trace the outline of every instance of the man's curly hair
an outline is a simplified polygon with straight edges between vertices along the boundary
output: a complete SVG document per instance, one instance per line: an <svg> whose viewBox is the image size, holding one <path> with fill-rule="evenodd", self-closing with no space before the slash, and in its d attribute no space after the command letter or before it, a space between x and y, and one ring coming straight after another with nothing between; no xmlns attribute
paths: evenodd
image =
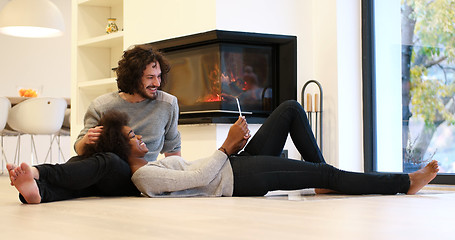
<svg viewBox="0 0 455 240"><path fill-rule="evenodd" d="M114 110L110 110L103 115L99 121L98 125L103 126L103 129L100 135L98 140L95 144L91 144L85 145L84 156L90 156L96 153L101 152L110 152L115 154L123 160L127 161L130 154L131 150L129 143L129 137L124 135L123 130L123 126L128 126L129 120L128 114Z"/></svg>
<svg viewBox="0 0 455 240"><path fill-rule="evenodd" d="M159 62L160 67L161 71L161 83L159 89L160 89L165 85L168 73L170 69L170 65L162 53L153 49L151 44L143 44L139 45L136 45L128 50L124 51L122 58L118 63L118 68L116 69L117 81L117 85L120 92L124 92L128 94L133 94L138 93L142 86L142 80L143 72L146 68L146 66L153 62Z"/></svg>

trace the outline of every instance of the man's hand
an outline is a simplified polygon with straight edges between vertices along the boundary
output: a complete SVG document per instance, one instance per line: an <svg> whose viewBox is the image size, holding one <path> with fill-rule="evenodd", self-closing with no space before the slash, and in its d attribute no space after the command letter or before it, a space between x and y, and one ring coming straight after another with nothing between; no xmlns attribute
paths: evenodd
<svg viewBox="0 0 455 240"><path fill-rule="evenodd" d="M76 145L76 151L78 154L79 155L83 155L84 153L84 149L85 145L91 144L95 144L98 140L103 128L103 126L95 126L97 127L90 128L84 136Z"/></svg>
<svg viewBox="0 0 455 240"><path fill-rule="evenodd" d="M229 155L234 154L241 150L246 144L248 140L251 136L248 127L245 117L239 117L239 119L231 126L226 139L221 147L225 149L227 154Z"/></svg>
<svg viewBox="0 0 455 240"><path fill-rule="evenodd" d="M93 128L90 128L86 134L83 138L82 140L86 141L85 142L85 144L93 144L97 142L102 131L103 127L104 126L97 126Z"/></svg>

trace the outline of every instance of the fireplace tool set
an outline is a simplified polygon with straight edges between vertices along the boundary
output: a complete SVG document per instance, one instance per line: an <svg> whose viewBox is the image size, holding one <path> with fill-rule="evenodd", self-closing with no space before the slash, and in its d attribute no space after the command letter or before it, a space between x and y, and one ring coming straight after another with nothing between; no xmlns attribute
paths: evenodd
<svg viewBox="0 0 455 240"><path fill-rule="evenodd" d="M302 89L301 98L302 105L305 109L308 118L309 124L312 130L317 143L322 152L322 121L323 113L322 115L323 103L323 93L321 84L315 80L308 80L304 85ZM311 91L307 88L310 84L318 86L316 91ZM313 101L313 97L312 92L314 95L314 103Z"/></svg>

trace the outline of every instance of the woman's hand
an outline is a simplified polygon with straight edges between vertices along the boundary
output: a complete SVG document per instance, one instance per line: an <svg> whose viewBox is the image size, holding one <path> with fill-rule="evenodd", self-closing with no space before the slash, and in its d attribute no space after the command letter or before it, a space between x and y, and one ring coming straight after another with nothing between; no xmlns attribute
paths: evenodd
<svg viewBox="0 0 455 240"><path fill-rule="evenodd" d="M245 117L240 117L239 115L239 119L231 126L226 139L221 147L222 148L226 150L226 154L229 155L234 154L241 150L246 144L248 140L251 136L248 127Z"/></svg>

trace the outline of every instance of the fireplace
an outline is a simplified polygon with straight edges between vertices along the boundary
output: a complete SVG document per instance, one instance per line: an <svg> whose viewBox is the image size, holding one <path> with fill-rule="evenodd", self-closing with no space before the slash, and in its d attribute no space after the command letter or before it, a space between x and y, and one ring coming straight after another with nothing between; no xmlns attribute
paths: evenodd
<svg viewBox="0 0 455 240"><path fill-rule="evenodd" d="M171 65L171 70L168 76L168 83L161 89L175 96L179 99L180 117L179 123L232 123L238 118L237 98L240 103L243 115L245 115L250 123L260 123L282 102L289 99L296 99L297 92L296 87L296 37L292 36L238 32L215 30L203 33L165 40L152 43L155 48L164 52Z"/></svg>

